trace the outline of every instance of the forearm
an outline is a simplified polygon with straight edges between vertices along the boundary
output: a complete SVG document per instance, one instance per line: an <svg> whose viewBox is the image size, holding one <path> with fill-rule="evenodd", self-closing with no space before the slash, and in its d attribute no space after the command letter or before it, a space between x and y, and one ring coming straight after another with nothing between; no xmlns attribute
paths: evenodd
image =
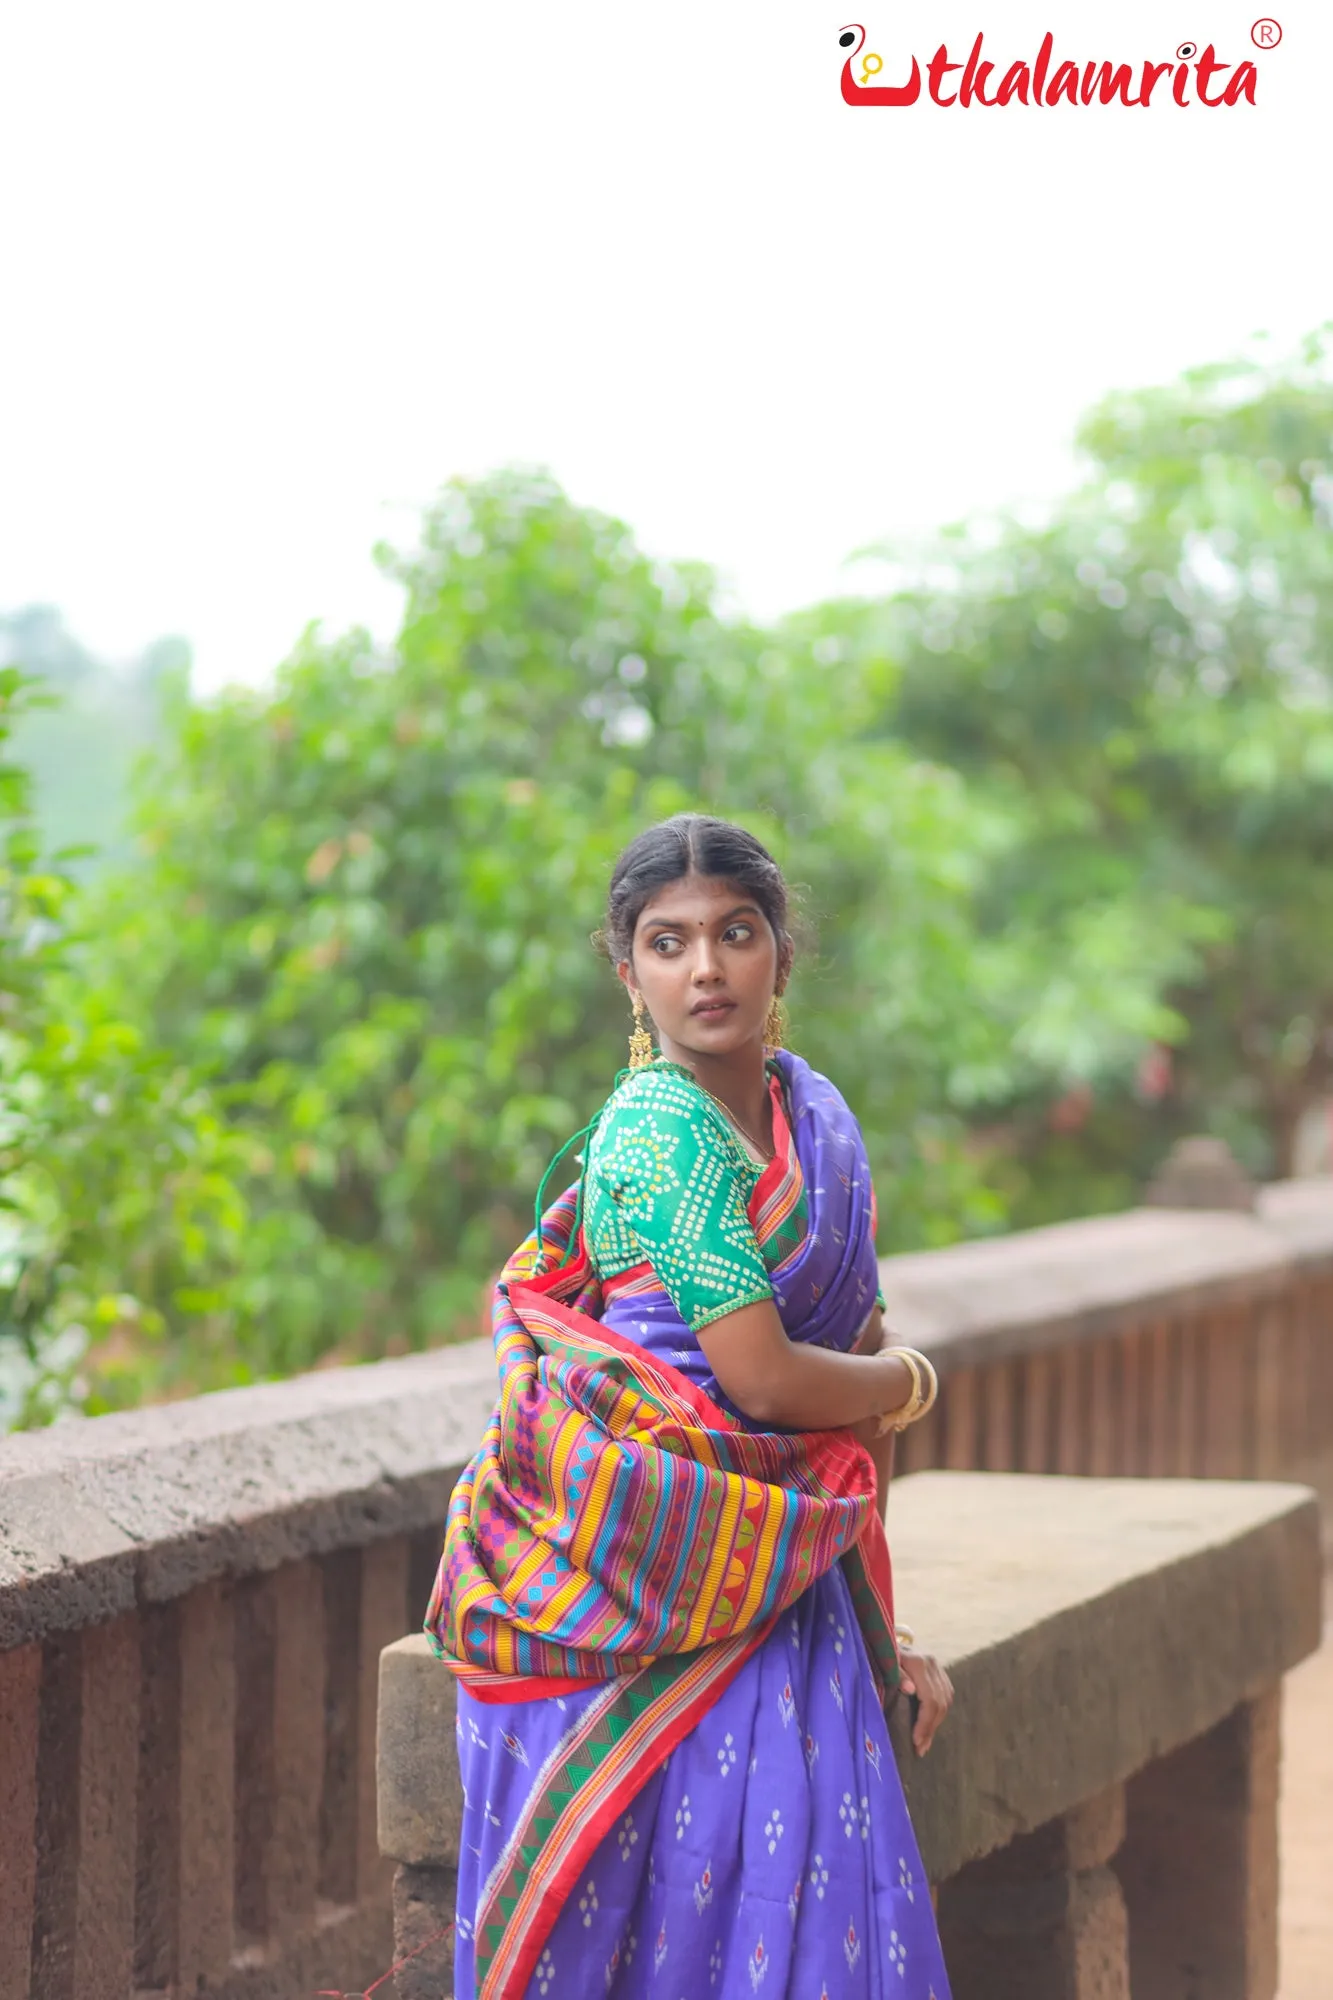
<svg viewBox="0 0 1333 2000"><path fill-rule="evenodd" d="M882 1354L842 1353L788 1340L774 1306L766 1303L745 1307L701 1330L697 1337L713 1371L729 1399L754 1421L790 1429L824 1429L855 1425L903 1407L913 1395L911 1373L897 1357Z"/></svg>
<svg viewBox="0 0 1333 2000"><path fill-rule="evenodd" d="M857 1427L860 1440L868 1451L874 1466L879 1510L884 1513L893 1468L896 1438L892 1431L878 1435L874 1424ZM876 1305L862 1330L853 1352L862 1355L878 1353L889 1339L881 1308Z"/></svg>

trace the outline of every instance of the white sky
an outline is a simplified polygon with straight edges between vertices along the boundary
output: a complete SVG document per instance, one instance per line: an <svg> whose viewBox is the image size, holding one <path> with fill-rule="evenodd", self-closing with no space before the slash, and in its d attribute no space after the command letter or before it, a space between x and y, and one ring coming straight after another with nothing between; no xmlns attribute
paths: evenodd
<svg viewBox="0 0 1333 2000"><path fill-rule="evenodd" d="M859 545L1067 484L1074 421L1108 387L1155 381L1233 350L1260 327L1285 340L1333 315L1328 229L1327 81L1333 77L1333 9L1326 0L1274 0L1284 41L1260 61L1256 108L850 110L840 102L838 34L852 0L460 3L455 0L187 0L7 1L0 25L0 608L53 600L88 645L124 655L166 630L191 638L203 686L263 676L311 617L392 631L398 601L369 560L376 539L410 543L418 510L446 477L515 460L548 464L577 499L624 515L653 552L715 562L746 609L765 616L849 584L842 560ZM964 54L979 27L1001 72L1056 26L1058 59L1170 60L1180 40L1216 41L1219 59L1249 58L1253 2L951 0L942 8L861 3L887 81L946 38Z"/></svg>

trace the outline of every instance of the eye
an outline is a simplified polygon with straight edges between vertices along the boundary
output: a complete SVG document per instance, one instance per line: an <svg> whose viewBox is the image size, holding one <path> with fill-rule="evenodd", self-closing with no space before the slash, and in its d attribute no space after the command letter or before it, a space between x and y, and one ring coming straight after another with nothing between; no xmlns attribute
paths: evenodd
<svg viewBox="0 0 1333 2000"><path fill-rule="evenodd" d="M664 956L672 956L677 954L681 948L681 940L669 934L661 934L653 940L650 949L655 955Z"/></svg>
<svg viewBox="0 0 1333 2000"><path fill-rule="evenodd" d="M839 39L839 46L845 49L851 47L854 43L856 38L854 32L848 30L840 34Z"/></svg>
<svg viewBox="0 0 1333 2000"><path fill-rule="evenodd" d="M737 942L748 942L754 935L754 929L752 925L746 922L739 922L730 926L724 935L726 941Z"/></svg>
<svg viewBox="0 0 1333 2000"><path fill-rule="evenodd" d="M1177 51L1177 59L1188 62L1197 52L1197 45L1188 41L1181 44Z"/></svg>

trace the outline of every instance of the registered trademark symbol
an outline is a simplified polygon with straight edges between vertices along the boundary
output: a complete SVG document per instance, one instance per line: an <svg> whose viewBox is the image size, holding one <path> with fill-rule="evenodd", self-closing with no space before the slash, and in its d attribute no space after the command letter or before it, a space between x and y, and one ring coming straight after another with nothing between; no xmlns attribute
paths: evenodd
<svg viewBox="0 0 1333 2000"><path fill-rule="evenodd" d="M1260 49L1271 49L1276 47L1282 39L1282 30L1280 24L1270 17L1261 17L1253 23L1251 30L1251 40Z"/></svg>

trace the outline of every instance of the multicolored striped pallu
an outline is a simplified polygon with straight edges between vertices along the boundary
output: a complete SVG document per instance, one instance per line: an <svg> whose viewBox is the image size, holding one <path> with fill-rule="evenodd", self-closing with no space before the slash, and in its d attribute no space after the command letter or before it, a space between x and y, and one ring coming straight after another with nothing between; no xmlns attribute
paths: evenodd
<svg viewBox="0 0 1333 2000"><path fill-rule="evenodd" d="M622 1274L604 1293L582 1243L576 1185L550 1209L500 1275L492 1313L501 1396L479 1450L454 1489L426 1629L432 1645L475 1699L499 1705L596 1691L543 1767L475 1914L476 1992L486 2000L515 2000L526 1991L547 1935L592 1851L811 1585L841 1562L881 1699L898 1685L890 1568L870 1457L848 1432L755 1433L682 1371L626 1334L676 1310L649 1268ZM872 1195L834 1153L815 1170L811 1197L824 1196L825 1242L797 1243L771 1271L780 1308L801 1291L801 1328L843 1327L835 1342L845 1347L873 1289ZM760 1243L783 1229L804 1182L784 1116L778 1158L755 1189L749 1209ZM797 1115L821 1111L815 1073L788 1056Z"/></svg>
<svg viewBox="0 0 1333 2000"><path fill-rule="evenodd" d="M586 1259L525 1283L536 1239L530 1239L501 1276L493 1309L501 1398L478 1452L455 1487L427 1628L439 1652L475 1695L520 1700L636 1673L660 1660L749 1634L756 1643L772 1621L840 1558L846 1558L872 1613L882 1605L882 1627L871 1653L887 1681L895 1675L888 1562L868 1453L845 1432L751 1433L671 1366L557 1296L587 1292ZM566 1196L543 1224L548 1244L570 1223L572 1203Z"/></svg>

